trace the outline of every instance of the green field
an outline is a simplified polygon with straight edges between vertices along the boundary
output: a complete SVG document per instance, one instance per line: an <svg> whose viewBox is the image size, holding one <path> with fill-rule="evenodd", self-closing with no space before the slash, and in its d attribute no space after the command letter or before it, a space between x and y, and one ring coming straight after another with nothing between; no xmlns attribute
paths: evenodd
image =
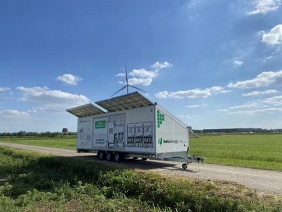
<svg viewBox="0 0 282 212"><path fill-rule="evenodd" d="M223 164L235 166L239 166L263 169L276 170L282 171L282 134L248 134L244 135L218 135L202 136L199 138L191 138L190 140L191 154L199 154L203 155L207 158L206 163Z"/></svg>
<svg viewBox="0 0 282 212"><path fill-rule="evenodd" d="M3 142L13 143L22 144L32 145L36 146L40 146L56 148L71 149L75 150L76 148L76 136L68 136L48 137L39 137L35 136L33 137L7 137L1 138L0 136L0 141Z"/></svg>
<svg viewBox="0 0 282 212"><path fill-rule="evenodd" d="M200 138L190 138L190 146L191 150L190 155L196 154L197 155L203 155L207 158L206 163L221 164L254 168L274 170L282 171L282 134L242 134L238 135L201 135ZM31 138L27 137L23 138L0 138L1 141L12 143L35 145L58 148L76 149L76 136L61 136L63 137L43 138L35 137Z"/></svg>
<svg viewBox="0 0 282 212"><path fill-rule="evenodd" d="M163 176L150 172L132 171L89 161L78 160L70 158L57 157L44 155L34 152L14 149L0 146L0 211L97 211L107 211L111 212L120 211L140 211L148 212L152 211L203 212L224 212L267 211L282 212L282 197L277 195L262 193L240 186L225 182L205 182L174 177Z"/></svg>

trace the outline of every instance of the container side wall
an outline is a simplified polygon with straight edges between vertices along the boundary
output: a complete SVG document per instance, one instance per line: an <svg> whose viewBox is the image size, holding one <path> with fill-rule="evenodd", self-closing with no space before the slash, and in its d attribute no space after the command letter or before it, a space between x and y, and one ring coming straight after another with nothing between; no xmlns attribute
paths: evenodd
<svg viewBox="0 0 282 212"><path fill-rule="evenodd" d="M86 117L82 118L78 118L77 133L77 148L80 149L91 149L92 147L92 117Z"/></svg>
<svg viewBox="0 0 282 212"><path fill-rule="evenodd" d="M158 154L165 153L172 153L187 152L187 149L189 145L189 132L187 128L181 124L176 120L174 118L172 115L163 110L159 107L157 105L156 110L156 142L157 146L156 149Z"/></svg>
<svg viewBox="0 0 282 212"><path fill-rule="evenodd" d="M127 139L126 146L126 150L129 151L135 152L154 153L156 152L155 148L156 146L154 140L155 134L154 121L155 106L154 105L126 111L126 141Z"/></svg>

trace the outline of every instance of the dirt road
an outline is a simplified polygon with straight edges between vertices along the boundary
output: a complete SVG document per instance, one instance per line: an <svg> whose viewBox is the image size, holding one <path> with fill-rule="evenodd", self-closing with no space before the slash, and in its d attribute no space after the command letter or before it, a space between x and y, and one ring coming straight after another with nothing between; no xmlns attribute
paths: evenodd
<svg viewBox="0 0 282 212"><path fill-rule="evenodd" d="M196 163L189 164L188 169L184 171L181 167L181 163L170 162L156 161L140 161L136 161L128 159L124 162L120 163L113 162L103 161L98 160L94 154L77 153L73 150L61 149L44 147L25 145L6 143L0 142L0 145L29 150L33 150L38 152L56 155L58 156L71 157L81 159L94 160L98 162L105 163L110 163L116 165L139 169L150 170L160 172L166 174L180 175L184 177L201 179L206 180L216 180L231 181L252 188L263 191L279 193L282 194L282 172L276 171L261 170L255 169L217 165L208 164L200 165Z"/></svg>

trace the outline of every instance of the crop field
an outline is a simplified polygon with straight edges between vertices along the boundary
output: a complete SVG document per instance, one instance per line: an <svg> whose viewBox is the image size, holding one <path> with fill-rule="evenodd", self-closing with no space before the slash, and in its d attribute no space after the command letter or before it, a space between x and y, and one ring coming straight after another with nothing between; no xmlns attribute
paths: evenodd
<svg viewBox="0 0 282 212"><path fill-rule="evenodd" d="M282 212L282 197L277 195L262 193L240 186L225 182L207 182L169 177L162 176L151 172L144 172L124 169L108 166L90 161L77 160L72 158L57 157L45 155L30 151L19 150L0 146L0 211L104 211L172 211L199 212L203 211L207 212L216 211L265 211Z"/></svg>
<svg viewBox="0 0 282 212"><path fill-rule="evenodd" d="M242 134L240 135L212 135L206 136L204 135L199 138L190 138L190 144L191 150L190 154L197 154L204 155L207 159L206 163L221 164L246 167L263 169L276 170L282 171L282 134Z"/></svg>
<svg viewBox="0 0 282 212"><path fill-rule="evenodd" d="M203 155L207 158L206 163L221 164L254 168L282 171L282 134L242 134L238 135L200 135L200 138L190 138L190 147L191 149L190 154ZM31 138L27 137L19 138L21 137L13 138L0 138L1 141L12 143L24 144L49 147L71 149L76 149L76 136L63 136L61 137L45 137L41 138L35 137Z"/></svg>

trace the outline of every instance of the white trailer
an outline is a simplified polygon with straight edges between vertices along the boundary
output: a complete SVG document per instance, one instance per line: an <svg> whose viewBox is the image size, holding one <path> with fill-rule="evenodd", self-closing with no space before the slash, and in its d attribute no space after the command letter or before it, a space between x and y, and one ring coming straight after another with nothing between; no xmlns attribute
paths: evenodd
<svg viewBox="0 0 282 212"><path fill-rule="evenodd" d="M138 92L128 94L105 100L96 102L100 108L92 104L85 105L65 110L78 117L77 130L77 152L90 152L97 153L98 158L101 159L120 161L124 158L132 157L137 160L138 156L144 160L149 159L179 161L184 162L182 166L185 170L188 164L194 161L203 162L203 158L196 156L192 157L188 155L189 147L189 127L172 115L159 105L150 101Z"/></svg>

